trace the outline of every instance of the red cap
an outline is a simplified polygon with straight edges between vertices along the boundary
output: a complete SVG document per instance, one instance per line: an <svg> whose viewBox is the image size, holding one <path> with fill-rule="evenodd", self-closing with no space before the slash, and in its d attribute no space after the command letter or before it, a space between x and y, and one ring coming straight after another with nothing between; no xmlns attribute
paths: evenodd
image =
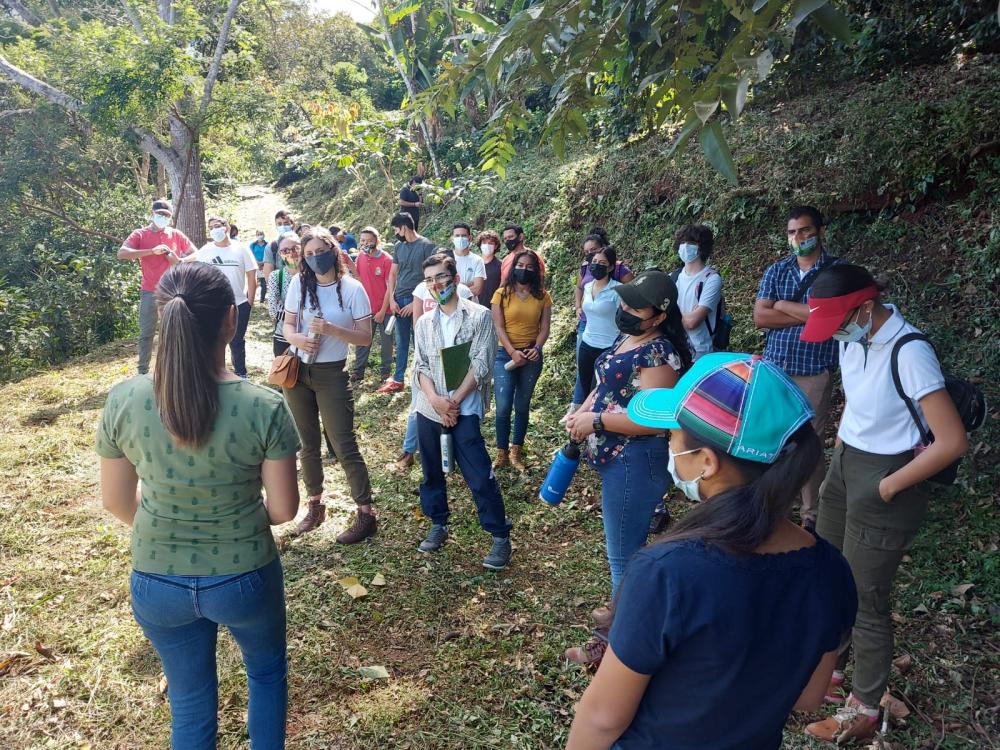
<svg viewBox="0 0 1000 750"><path fill-rule="evenodd" d="M840 326L848 312L854 309L864 302L876 298L879 290L874 285L849 294L832 297L818 298L810 296L808 300L809 316L800 337L803 342L822 342L830 339Z"/></svg>

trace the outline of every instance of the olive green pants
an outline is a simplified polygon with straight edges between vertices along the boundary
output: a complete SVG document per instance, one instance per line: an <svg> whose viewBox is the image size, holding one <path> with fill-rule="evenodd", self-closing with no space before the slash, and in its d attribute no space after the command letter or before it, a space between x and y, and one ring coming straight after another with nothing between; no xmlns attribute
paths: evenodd
<svg viewBox="0 0 1000 750"><path fill-rule="evenodd" d="M358 446L354 426L354 408L353 395L344 361L310 364L300 363L298 380L294 388L282 390L297 427L302 445L299 455L304 483L309 496L320 495L323 490L323 468L321 454L322 434L324 430L332 444L336 456L347 477L353 499L359 505L371 504L371 488L368 470ZM324 429L320 429L320 415Z"/></svg>
<svg viewBox="0 0 1000 750"><path fill-rule="evenodd" d="M846 666L850 649L854 651L853 695L871 708L877 706L887 686L892 662L893 638L891 615L891 589L894 576L905 552L911 545L926 515L930 492L926 482L901 492L888 503L882 500L878 490L879 481L913 459L911 452L895 455L881 455L864 452L841 443L834 450L829 469L820 491L817 533L841 550L852 571L858 592L859 604L856 622L852 632L841 646L838 670Z"/></svg>

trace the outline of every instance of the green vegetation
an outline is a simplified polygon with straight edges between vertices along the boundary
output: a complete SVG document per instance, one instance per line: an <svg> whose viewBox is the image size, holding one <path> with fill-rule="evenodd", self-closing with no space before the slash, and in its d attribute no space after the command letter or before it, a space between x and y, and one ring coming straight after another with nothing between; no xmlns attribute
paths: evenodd
<svg viewBox="0 0 1000 750"><path fill-rule="evenodd" d="M137 269L113 258L127 232L144 222L152 196L181 191L169 173L175 113L197 127L196 153L205 208L235 216L244 231L268 222L282 195L259 189L248 212L248 182L282 186L297 214L314 223L387 227L401 183L430 159L423 233L444 245L455 220L494 230L516 221L546 258L557 312L532 417L529 473L504 472L501 481L516 526L514 566L503 574L485 574L478 563L487 543L456 476L452 541L438 557L418 556L417 470L399 476L384 469L401 442L405 397L375 396L371 377L358 400L359 431L382 519L378 537L354 549L333 545L350 509L340 469L330 467L333 517L317 532L284 551L291 654L289 748L553 748L561 746L588 675L564 662L561 651L587 637L587 612L608 595L598 498L591 483L578 480L564 506L548 509L535 498L548 458L565 437L557 424L572 388L573 330L569 301L583 234L601 224L632 266L675 265L671 239L678 226L698 220L713 226L728 305L736 321L733 348L761 349L750 315L761 270L787 251L782 229L789 204L813 202L829 216L828 243L834 252L887 275L890 300L933 338L949 370L980 382L994 410L974 439L957 487L937 492L928 523L901 570L896 589L897 654L913 657L891 681L913 713L888 736L885 749L990 747L1000 735L997 626L1000 622L1000 411L1000 325L1000 142L1000 26L991 0L717 1L689 3L683 29L668 6L569 3L585 22L579 32L552 2L458 3L448 0L382 3L370 28L314 15L299 0L142 0L118 4L94 0L0 0L0 70L16 64L79 99L79 108L0 83L0 393L6 405L0 423L0 671L0 748L140 748L165 746L169 711L159 691L159 663L129 613L127 531L98 508L93 430L109 386L133 373ZM234 643L224 635L220 651L221 747L244 747L245 684ZM261 383L269 361L269 326L257 308L250 336L251 376ZM642 84L677 54L676 91ZM678 145L691 111L710 135ZM807 717L792 717L785 745L814 748L798 732ZM370 593L353 601L337 580L356 575ZM217 47L222 54L208 106L200 107ZM850 23L852 43L833 41L842 29L832 6ZM602 33L607 44L592 60L586 53ZM747 9L768 21L747 30ZM364 676L371 666L386 667L388 679ZM553 24L525 24L532 14L546 14ZM145 127L164 147L141 140ZM802 15L790 36L781 25ZM133 11L150 39L141 42Z"/></svg>

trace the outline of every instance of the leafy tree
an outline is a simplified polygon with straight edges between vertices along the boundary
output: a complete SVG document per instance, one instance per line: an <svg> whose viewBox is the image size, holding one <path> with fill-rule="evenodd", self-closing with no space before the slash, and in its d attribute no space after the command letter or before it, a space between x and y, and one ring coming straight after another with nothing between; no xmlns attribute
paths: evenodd
<svg viewBox="0 0 1000 750"><path fill-rule="evenodd" d="M502 25L484 14L466 10L459 15L476 29L464 37L464 48L443 65L434 85L412 103L417 117L439 110L454 114L472 92L500 98L492 110L480 151L483 168L502 172L515 154L515 134L528 128L531 116L525 97L540 86L547 88L547 106L541 138L551 141L558 153L564 152L570 139L588 137L590 130L587 117L618 101L640 117L646 130L681 125L669 154L698 131L706 158L732 183L737 181L736 169L718 121L721 111L738 118L755 85L768 77L777 58L789 54L798 27L809 17L838 38L848 42L852 37L846 17L827 0L697 0L675 3L650 3L643 0L542 0L536 4L516 3L509 21Z"/></svg>
<svg viewBox="0 0 1000 750"><path fill-rule="evenodd" d="M201 157L201 137L218 111L212 107L215 86L224 70L245 63L238 50L227 47L242 0L127 0L118 5L84 1L77 3L48 2L44 11L17 0L0 0L0 6L19 29L17 40L4 46L0 59L0 73L38 97L82 116L106 134L123 135L163 166L170 183L178 227L198 243L205 239L205 204Z"/></svg>

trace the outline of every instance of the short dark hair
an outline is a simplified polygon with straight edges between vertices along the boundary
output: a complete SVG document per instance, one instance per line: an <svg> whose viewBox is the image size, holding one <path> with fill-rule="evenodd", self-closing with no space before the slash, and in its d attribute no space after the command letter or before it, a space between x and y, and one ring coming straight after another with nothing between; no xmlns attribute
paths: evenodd
<svg viewBox="0 0 1000 750"><path fill-rule="evenodd" d="M444 264L447 270L453 277L457 275L457 266L453 258L443 252L439 252L427 257L422 264L422 271L434 265Z"/></svg>
<svg viewBox="0 0 1000 750"><path fill-rule="evenodd" d="M468 224L464 223L456 223L453 225L453 229L463 229L468 232L471 238L471 228Z"/></svg>
<svg viewBox="0 0 1000 750"><path fill-rule="evenodd" d="M684 226L675 234L674 241L674 249L677 250L681 243L689 242L698 245L699 249L699 255L702 261L707 261L711 255L714 248L714 234L710 228L702 224L690 224Z"/></svg>
<svg viewBox="0 0 1000 750"><path fill-rule="evenodd" d="M294 219L293 215L288 211L283 209L276 212L274 218L276 222L279 219L286 219L290 220L294 223Z"/></svg>
<svg viewBox="0 0 1000 750"><path fill-rule="evenodd" d="M805 216L812 220L814 226L817 230L824 226L824 221L822 213L813 206L805 205L800 205L792 208L789 212L787 221L801 218Z"/></svg>
<svg viewBox="0 0 1000 750"><path fill-rule="evenodd" d="M403 212L399 212L391 218L390 225L395 228L403 227L413 230L415 229L413 219L409 213Z"/></svg>
<svg viewBox="0 0 1000 750"><path fill-rule="evenodd" d="M423 180L422 176L416 175L415 175L410 178L409 183L412 184L422 184Z"/></svg>
<svg viewBox="0 0 1000 750"><path fill-rule="evenodd" d="M339 233L341 231L341 227L340 227L336 225L332 225L328 227L328 231L329 231L331 235L335 235Z"/></svg>
<svg viewBox="0 0 1000 750"><path fill-rule="evenodd" d="M505 226L502 231L505 232L509 230L514 231L516 235L523 235L524 233L523 227L519 225L511 223Z"/></svg>

